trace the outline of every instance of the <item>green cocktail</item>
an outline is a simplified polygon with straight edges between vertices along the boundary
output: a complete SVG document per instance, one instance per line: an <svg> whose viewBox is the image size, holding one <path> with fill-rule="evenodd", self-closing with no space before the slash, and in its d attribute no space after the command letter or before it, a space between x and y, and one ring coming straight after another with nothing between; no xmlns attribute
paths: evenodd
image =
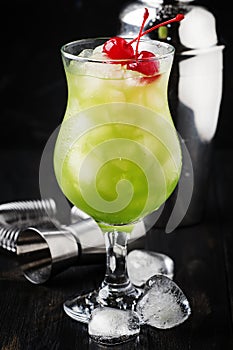
<svg viewBox="0 0 233 350"><path fill-rule="evenodd" d="M58 181L64 193L72 203L93 217L96 221L101 222L120 225L134 222L160 207L175 188L179 178L181 165L181 157L179 144L168 107L167 96L167 84L172 61L172 55L163 55L161 60L159 73L153 76L147 77L140 73L129 70L120 64L103 63L99 58L104 59L99 47L88 59L78 56L68 64L65 57L64 62L68 85L68 104L55 151L55 170ZM164 48L157 44L143 43L151 50L164 52Z"/></svg>
<svg viewBox="0 0 233 350"><path fill-rule="evenodd" d="M107 252L107 269L105 279L100 289L87 297L78 297L64 304L65 311L76 320L87 322L92 308L98 304L124 308L132 308L139 293L129 281L125 265L127 235L134 223L160 207L174 190L179 179L181 168L181 151L179 142L170 113L167 96L168 81L175 48L167 44L154 41L141 40L138 49L148 57L112 60L103 51L103 45L107 39L86 39L67 44L61 49L68 85L68 99L66 111L56 144L54 156L55 173L59 184L66 197L76 206L94 218L105 233Z"/></svg>

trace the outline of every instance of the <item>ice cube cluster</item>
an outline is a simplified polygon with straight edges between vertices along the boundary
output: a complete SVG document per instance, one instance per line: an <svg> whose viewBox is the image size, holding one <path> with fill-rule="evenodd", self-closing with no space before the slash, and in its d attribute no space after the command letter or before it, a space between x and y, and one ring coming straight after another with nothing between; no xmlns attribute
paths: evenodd
<svg viewBox="0 0 233 350"><path fill-rule="evenodd" d="M143 288L142 293L138 300L135 311L127 310L121 310L108 307L98 307L92 312L90 321L88 327L88 331L91 338L98 343L111 345L121 343L139 337L141 325L149 325L158 329L167 329L175 327L181 324L187 320L191 313L191 309L188 300L178 285L172 280L173 274L174 264L171 258L163 254L142 250L136 250L128 253L127 266L132 283ZM148 277L147 281L144 280Z"/></svg>
<svg viewBox="0 0 233 350"><path fill-rule="evenodd" d="M77 56L77 60L71 60L69 70L75 74L75 73L108 79L110 78L113 79L121 79L126 78L132 76L132 72L126 69L125 65L115 63L113 64L105 64L102 62L108 62L112 61L106 54L102 52L103 44L93 49L85 49Z"/></svg>
<svg viewBox="0 0 233 350"><path fill-rule="evenodd" d="M119 65L115 60L113 65L112 59L108 55L103 52L103 44L93 49L85 49L77 56L77 60L72 60L70 63L69 70L73 72L73 73L87 75L107 79L124 79L138 77L143 77L144 75L138 71L135 71L127 69L127 65L123 63L124 61L119 60ZM103 64L105 63L112 63L112 64ZM160 74L162 71L160 68ZM144 44L145 48L147 46Z"/></svg>

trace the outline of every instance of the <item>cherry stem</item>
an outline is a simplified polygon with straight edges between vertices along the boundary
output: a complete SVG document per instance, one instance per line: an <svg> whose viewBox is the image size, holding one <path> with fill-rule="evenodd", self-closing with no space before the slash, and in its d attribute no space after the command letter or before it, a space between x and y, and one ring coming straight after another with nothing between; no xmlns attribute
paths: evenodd
<svg viewBox="0 0 233 350"><path fill-rule="evenodd" d="M145 23L149 16L149 12L147 8L145 8L143 19L140 29L139 33L136 39L137 39L136 49L135 52L137 58L138 56L138 51L140 39L142 35L142 33Z"/></svg>
<svg viewBox="0 0 233 350"><path fill-rule="evenodd" d="M178 22L184 19L184 15L182 14L177 14L176 17L172 18L173 19L168 20L156 25L155 26L150 28L144 32L142 33L140 33L142 31L140 30L139 35L128 43L128 44L132 45L131 44L138 40L138 44L140 39L140 38L145 35L156 29L157 29L162 26L164 26L171 23L176 22Z"/></svg>

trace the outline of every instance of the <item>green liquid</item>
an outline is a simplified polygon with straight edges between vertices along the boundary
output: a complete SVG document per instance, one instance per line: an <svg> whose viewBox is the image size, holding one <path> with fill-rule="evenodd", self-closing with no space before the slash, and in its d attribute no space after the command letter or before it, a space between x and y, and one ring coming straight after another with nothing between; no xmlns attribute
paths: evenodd
<svg viewBox="0 0 233 350"><path fill-rule="evenodd" d="M173 191L177 184L180 175L181 163L181 156L180 147L170 114L167 102L166 92L168 75L163 74L153 82L146 84L136 77L125 79L103 79L79 74L79 72L67 71L67 77L69 92L67 110L60 131L55 150L54 164L56 176L59 184L66 197L75 205L99 222L118 225L132 223L152 212L161 206Z"/></svg>

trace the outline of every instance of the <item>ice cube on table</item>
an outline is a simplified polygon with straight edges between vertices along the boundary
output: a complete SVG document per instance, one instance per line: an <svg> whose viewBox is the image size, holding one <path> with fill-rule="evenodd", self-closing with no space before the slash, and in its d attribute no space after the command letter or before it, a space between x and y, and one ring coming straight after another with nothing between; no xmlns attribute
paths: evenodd
<svg viewBox="0 0 233 350"><path fill-rule="evenodd" d="M128 341L138 336L140 331L140 323L139 318L136 312L129 310L123 310L107 307L98 307L91 312L91 318L88 325L88 332L90 337L95 341L102 344L119 344L123 342Z"/></svg>
<svg viewBox="0 0 233 350"><path fill-rule="evenodd" d="M159 253L145 250L137 250L137 249L130 252L127 257L127 268L130 281L137 287L141 287L145 284L148 279L156 274L162 274L167 276L171 279L173 278L174 268L174 263L172 259L168 256L164 254Z"/></svg>
<svg viewBox="0 0 233 350"><path fill-rule="evenodd" d="M182 323L187 320L191 313L191 311L188 300L182 291L177 285L176 283L164 275L155 275L147 281L143 295L140 298L137 304L136 309L142 323L161 329L165 329L172 328Z"/></svg>

